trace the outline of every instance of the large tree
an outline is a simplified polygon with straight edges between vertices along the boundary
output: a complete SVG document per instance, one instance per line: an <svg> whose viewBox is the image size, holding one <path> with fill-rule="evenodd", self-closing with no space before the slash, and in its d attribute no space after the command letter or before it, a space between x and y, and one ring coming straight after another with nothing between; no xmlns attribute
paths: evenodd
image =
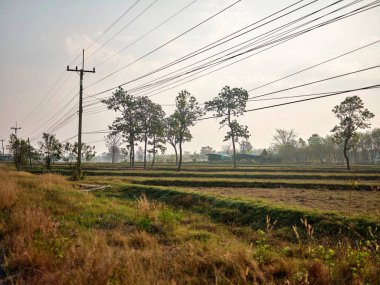
<svg viewBox="0 0 380 285"><path fill-rule="evenodd" d="M224 86L218 96L212 100L205 103L205 107L206 111L214 112L213 116L222 118L220 122L221 127L228 126L229 130L223 141L231 140L233 149L233 156L234 168L236 168L236 142L241 138L248 139L250 135L249 134L248 127L240 124L237 121L234 117L239 117L245 112L246 104L248 100L248 92L241 88L231 88L228 86Z"/></svg>
<svg viewBox="0 0 380 285"><path fill-rule="evenodd" d="M130 167L134 168L134 159L135 151L134 147L139 140L141 135L139 110L138 103L136 99L133 95L129 94L120 87L113 93L113 95L109 98L101 101L106 104L108 109L120 113L120 116L115 119L112 124L109 128L113 135L117 134L121 134L127 143L126 147L128 148Z"/></svg>
<svg viewBox="0 0 380 285"><path fill-rule="evenodd" d="M30 153L31 148L27 141L22 139L17 138L15 134L11 134L10 137L9 141L9 145L7 147L8 151L12 154L13 160L14 163L18 171L19 170L20 170L27 164Z"/></svg>
<svg viewBox="0 0 380 285"><path fill-rule="evenodd" d="M371 124L370 124L369 120L374 117L374 114L369 111L368 109L364 108L364 104L361 99L357 96L351 96L353 97L348 97L342 102L334 107L333 112L339 120L339 124L337 125L330 131L334 133L335 140L340 144L343 144L343 152L346 162L347 170L350 170L350 162L348 153L353 146L355 142L354 140L357 135L357 130L362 129L369 128Z"/></svg>
<svg viewBox="0 0 380 285"><path fill-rule="evenodd" d="M56 137L55 134L43 133L42 140L38 142L39 146L39 151L44 160L46 169L51 169L51 166L52 162L60 159L62 155L62 145Z"/></svg>
<svg viewBox="0 0 380 285"><path fill-rule="evenodd" d="M195 123L204 113L202 109L199 105L195 97L185 90L181 90L177 96L175 101L176 105L176 108L173 115L173 118L177 125L176 124L177 131L176 139L178 143L179 150L178 171L182 170L181 169L182 163L182 145L185 141L189 140L189 135L190 133L189 128L195 125Z"/></svg>
<svg viewBox="0 0 380 285"><path fill-rule="evenodd" d="M147 160L148 144L153 144L153 149L154 156L157 151L157 147L160 141L159 137L162 132L162 122L164 118L165 114L160 104L153 103L149 98L145 97L138 97L137 101L138 105L138 113L141 129L141 139L144 145L144 159L143 157L144 165L144 169L146 169Z"/></svg>

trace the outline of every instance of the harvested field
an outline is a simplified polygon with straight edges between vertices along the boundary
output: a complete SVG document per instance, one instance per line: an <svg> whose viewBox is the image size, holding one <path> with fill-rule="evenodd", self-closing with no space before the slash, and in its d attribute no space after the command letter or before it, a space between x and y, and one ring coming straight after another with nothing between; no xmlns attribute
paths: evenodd
<svg viewBox="0 0 380 285"><path fill-rule="evenodd" d="M262 199L279 205L288 206L294 206L307 209L327 211L350 216L364 216L371 217L380 222L380 191L365 191L367 192L355 191L350 192L337 190L332 191L326 190L279 188L281 189L254 188L256 189L248 188L188 188L184 187L179 189L188 191L192 191L211 194L222 197L229 197L247 199L245 198Z"/></svg>

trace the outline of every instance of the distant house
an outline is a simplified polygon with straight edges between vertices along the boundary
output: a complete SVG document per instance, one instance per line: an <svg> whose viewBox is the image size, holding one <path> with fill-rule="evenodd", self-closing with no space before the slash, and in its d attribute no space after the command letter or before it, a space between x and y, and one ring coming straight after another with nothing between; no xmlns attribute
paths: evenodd
<svg viewBox="0 0 380 285"><path fill-rule="evenodd" d="M12 155L10 154L0 154L0 161L11 161L12 159Z"/></svg>
<svg viewBox="0 0 380 285"><path fill-rule="evenodd" d="M259 155L248 154L244 153L240 153L236 154L236 160L239 161L244 160L249 161L253 161L253 160L257 161L261 158L260 157Z"/></svg>
<svg viewBox="0 0 380 285"><path fill-rule="evenodd" d="M228 161L232 158L230 156L226 154L216 153L209 153L207 154L206 154L208 158L209 163L210 162L217 161Z"/></svg>

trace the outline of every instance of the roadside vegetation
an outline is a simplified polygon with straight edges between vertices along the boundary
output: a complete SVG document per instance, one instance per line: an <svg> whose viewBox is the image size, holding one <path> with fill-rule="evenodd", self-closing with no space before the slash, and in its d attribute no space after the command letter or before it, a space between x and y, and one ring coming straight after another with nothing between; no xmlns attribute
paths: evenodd
<svg viewBox="0 0 380 285"><path fill-rule="evenodd" d="M117 177L86 177L85 183L109 185L107 189L87 191L78 183L69 182L62 176L54 174L35 175L24 172L18 172L2 167L0 171L0 208L1 280L8 284L221 284L375 284L380 279L379 222L365 217L351 217L271 204L264 201L216 196L212 193L189 191L183 188L148 186L124 183Z"/></svg>

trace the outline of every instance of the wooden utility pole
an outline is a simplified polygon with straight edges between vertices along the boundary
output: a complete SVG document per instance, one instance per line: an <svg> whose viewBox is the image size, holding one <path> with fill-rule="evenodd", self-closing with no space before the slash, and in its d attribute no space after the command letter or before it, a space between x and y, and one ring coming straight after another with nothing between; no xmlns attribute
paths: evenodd
<svg viewBox="0 0 380 285"><path fill-rule="evenodd" d="M21 129L21 127L17 127L17 121L16 123L16 127L11 127L11 130L12 128L15 132L15 135L17 139L17 131Z"/></svg>
<svg viewBox="0 0 380 285"><path fill-rule="evenodd" d="M82 133L82 117L83 109L82 105L83 89L83 74L86 73L95 73L95 68L92 69L94 70L84 70L84 48L82 51L82 69L78 69L77 65L75 69L70 69L68 65L67 67L67 71L74 71L80 74L80 79L79 100L79 114L78 135L78 152L77 163L78 179L81 175L81 155L82 141L81 137Z"/></svg>
<svg viewBox="0 0 380 285"><path fill-rule="evenodd" d="M28 140L28 147L29 161L29 166L31 170L32 168L32 162L31 151L31 147L29 137L28 138L27 142Z"/></svg>
<svg viewBox="0 0 380 285"><path fill-rule="evenodd" d="M5 154L4 149L4 144L3 146L4 139L1 139L2 147L2 154L4 155Z"/></svg>

